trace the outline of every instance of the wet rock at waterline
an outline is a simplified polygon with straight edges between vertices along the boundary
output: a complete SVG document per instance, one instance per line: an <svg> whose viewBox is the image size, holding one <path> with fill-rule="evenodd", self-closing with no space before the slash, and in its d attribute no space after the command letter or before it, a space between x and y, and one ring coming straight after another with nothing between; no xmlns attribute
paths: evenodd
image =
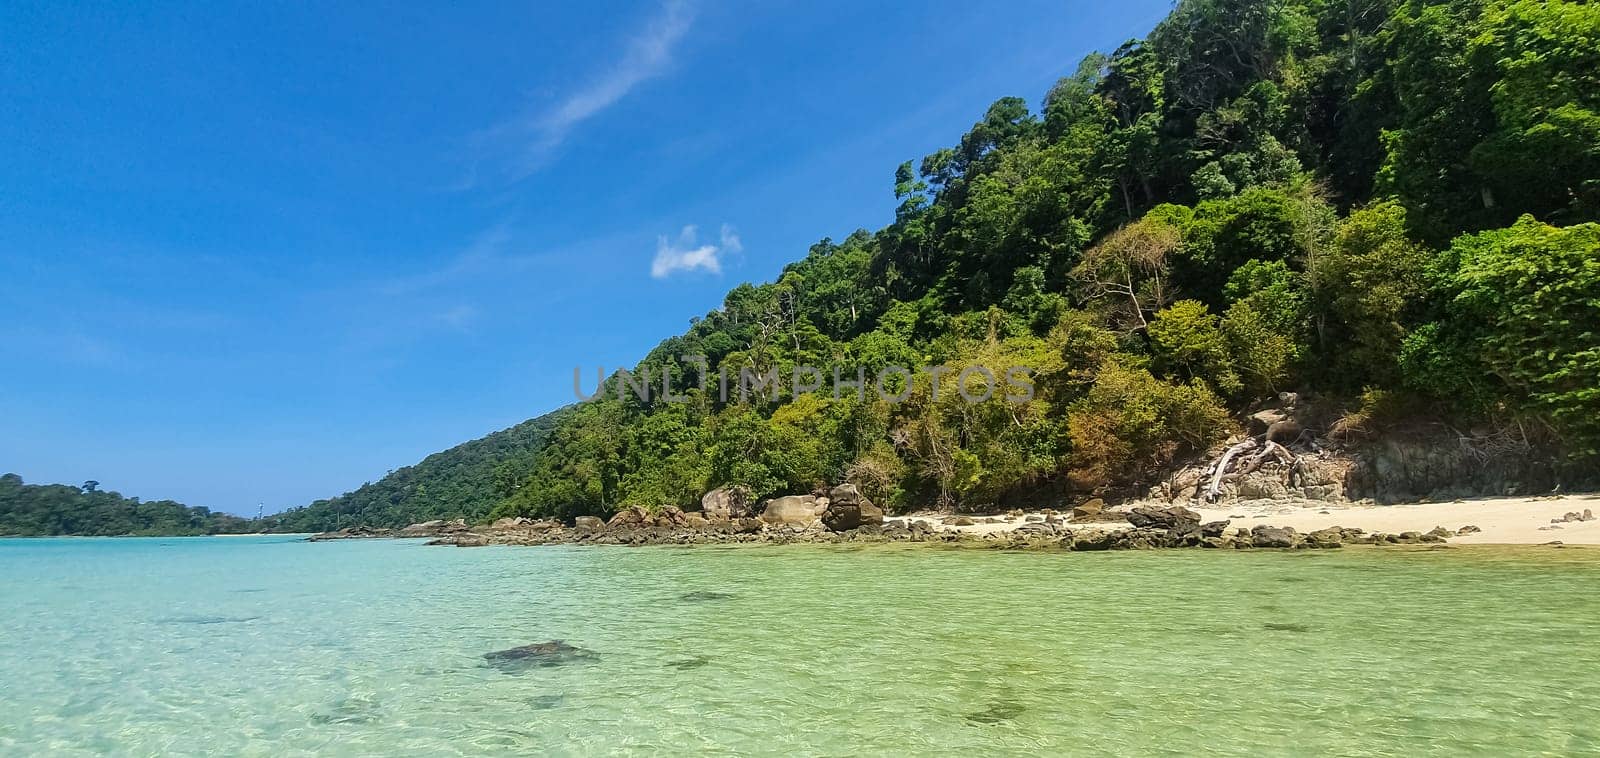
<svg viewBox="0 0 1600 758"><path fill-rule="evenodd" d="M488 665L511 674L536 668L546 668L564 665L594 663L598 662L599 656L595 652L557 640L552 640L487 653L482 656Z"/></svg>
<svg viewBox="0 0 1600 758"><path fill-rule="evenodd" d="M1200 514L1181 506L1172 506L1164 508L1155 508L1139 505L1128 512L1126 519L1136 527L1146 528L1177 529L1181 531L1189 531L1198 527L1200 522Z"/></svg>
<svg viewBox="0 0 1600 758"><path fill-rule="evenodd" d="M1252 528L1250 532L1250 538L1252 547L1271 548L1288 548L1295 547L1299 542L1301 538L1293 528L1264 525L1259 525Z"/></svg>

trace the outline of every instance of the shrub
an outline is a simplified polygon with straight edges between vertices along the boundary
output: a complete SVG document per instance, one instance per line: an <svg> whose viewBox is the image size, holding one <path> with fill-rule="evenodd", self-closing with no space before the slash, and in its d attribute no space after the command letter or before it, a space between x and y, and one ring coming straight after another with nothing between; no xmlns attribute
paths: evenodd
<svg viewBox="0 0 1600 758"><path fill-rule="evenodd" d="M1082 489L1091 489L1140 478L1184 450L1201 448L1224 437L1228 431L1228 415L1215 394L1202 383L1176 384L1157 379L1147 371L1112 361L1102 366L1094 384L1086 396L1072 406L1067 421L1071 447L1071 482Z"/></svg>

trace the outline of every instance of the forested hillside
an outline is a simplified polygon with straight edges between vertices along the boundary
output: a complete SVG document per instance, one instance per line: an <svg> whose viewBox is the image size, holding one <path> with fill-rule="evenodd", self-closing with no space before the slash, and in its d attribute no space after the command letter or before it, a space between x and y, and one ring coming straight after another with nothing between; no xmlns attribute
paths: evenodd
<svg viewBox="0 0 1600 758"><path fill-rule="evenodd" d="M432 455L414 465L395 470L376 482L367 483L351 492L269 517L265 526L275 531L298 532L328 531L355 525L382 526L401 526L429 520L463 518L474 521L485 518L498 501L497 488L504 489L525 475L523 466L531 464L531 457L566 412L559 410Z"/></svg>
<svg viewBox="0 0 1600 758"><path fill-rule="evenodd" d="M0 475L0 536L42 536L65 535L91 536L192 535L254 531L250 520L166 500L145 502L98 488L98 482L86 482L80 487L56 484L28 485L16 474Z"/></svg>
<svg viewBox="0 0 1600 758"><path fill-rule="evenodd" d="M708 488L738 482L764 496L848 480L890 506L983 504L1085 493L1145 479L1165 463L1229 434L1233 412L1284 389L1366 399L1367 412L1401 405L1521 435L1521 441L1584 462L1600 452L1600 116L1600 7L1562 0L1185 0L1148 36L1086 59L1033 109L1020 97L1001 98L955 145L898 167L892 189L901 202L889 226L818 242L774 282L733 288L722 305L652 351L634 373L671 371L681 403L611 391L559 419L547 445L498 470L496 515L608 513L626 504L691 506ZM903 404L815 390L755 404L723 401L676 357L706 355L711 374L810 365L876 370L889 365L1034 368L1035 401L969 403L948 391L936 401L921 374ZM401 487L373 486L306 510L341 514L339 521L398 524L418 515Z"/></svg>

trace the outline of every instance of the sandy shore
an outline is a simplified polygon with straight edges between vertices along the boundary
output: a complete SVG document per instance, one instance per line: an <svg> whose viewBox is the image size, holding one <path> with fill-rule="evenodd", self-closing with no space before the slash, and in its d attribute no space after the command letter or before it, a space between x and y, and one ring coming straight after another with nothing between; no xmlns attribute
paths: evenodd
<svg viewBox="0 0 1600 758"><path fill-rule="evenodd" d="M1360 528L1369 532L1399 533L1409 531L1425 532L1440 526L1453 531L1467 525L1477 526L1481 532L1450 538L1451 544L1542 544L1557 540L1565 544L1600 545L1600 520L1551 524L1568 513L1590 510L1600 517L1600 493L1546 496L1487 498L1448 502L1392 505L1257 500L1194 509L1202 515L1202 521L1231 520L1230 526L1247 528L1263 524L1292 527L1302 533L1333 526ZM1004 521L949 528L976 534L1008 531L1027 522L1025 517L1001 517ZM898 518L910 520L923 519L938 524L949 514L914 514ZM1129 528L1124 524L1085 524L1100 528Z"/></svg>

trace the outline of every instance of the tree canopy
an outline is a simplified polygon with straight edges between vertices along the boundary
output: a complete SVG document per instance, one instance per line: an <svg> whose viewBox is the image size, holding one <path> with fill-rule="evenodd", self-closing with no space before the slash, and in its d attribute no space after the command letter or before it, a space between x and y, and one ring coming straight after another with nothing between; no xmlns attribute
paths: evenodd
<svg viewBox="0 0 1600 758"><path fill-rule="evenodd" d="M708 488L740 483L761 497L850 480L893 506L990 504L1061 497L1139 481L1165 463L1228 433L1230 412L1289 387L1355 395L1373 389L1409 392L1447 415L1539 426L1575 458L1600 455L1599 281L1600 6L1562 0L1184 0L1146 37L1088 57L1047 93L1038 112L1017 96L997 99L955 145L898 165L892 185L900 204L889 226L819 242L771 283L738 285L717 308L653 350L632 373L674 371L679 404L606 392L574 409L521 464L527 475L499 482L497 514L602 515L626 505L689 506ZM679 355L703 355L710 375L812 366L876 369L886 366L1030 366L1035 399L1026 406L936 398L924 379L914 379L904 403L835 395L826 387L743 403L695 388L694 374L674 364Z"/></svg>
<svg viewBox="0 0 1600 758"><path fill-rule="evenodd" d="M100 482L90 480L77 487L59 484L39 485L26 484L17 474L0 475L0 535L17 536L168 536L250 532L256 528L251 520L166 500L145 502L135 497L124 497L117 492L100 489Z"/></svg>

